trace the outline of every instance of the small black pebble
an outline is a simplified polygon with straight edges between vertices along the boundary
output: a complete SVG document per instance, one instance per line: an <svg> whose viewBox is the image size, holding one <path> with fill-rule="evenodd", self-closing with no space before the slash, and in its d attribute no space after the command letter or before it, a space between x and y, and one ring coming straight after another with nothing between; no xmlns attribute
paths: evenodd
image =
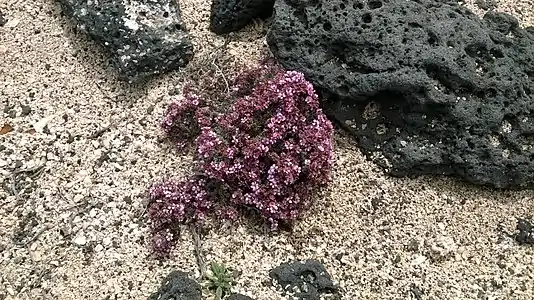
<svg viewBox="0 0 534 300"><path fill-rule="evenodd" d="M520 245L534 245L534 226L532 223L532 219L526 219L518 218L516 229L519 232L515 234L515 238L516 242Z"/></svg>
<svg viewBox="0 0 534 300"><path fill-rule="evenodd" d="M8 111L8 116L11 118L15 118L16 116L16 111L13 109L12 109Z"/></svg>
<svg viewBox="0 0 534 300"><path fill-rule="evenodd" d="M8 20L5 18L3 13L2 12L1 10L0 13L0 26L4 26L7 22Z"/></svg>
<svg viewBox="0 0 534 300"><path fill-rule="evenodd" d="M13 107L11 104L11 106L9 105L5 105L3 111L3 112L7 114Z"/></svg>
<svg viewBox="0 0 534 300"><path fill-rule="evenodd" d="M43 129L43 132L46 134L51 134L50 130L47 124Z"/></svg>
<svg viewBox="0 0 534 300"><path fill-rule="evenodd" d="M26 105L21 105L22 113L21 111L21 116L28 116L31 112L31 107Z"/></svg>
<svg viewBox="0 0 534 300"><path fill-rule="evenodd" d="M423 294L424 294L422 290L414 284L413 283L410 287L410 292L411 296L415 299L420 300L423 298Z"/></svg>

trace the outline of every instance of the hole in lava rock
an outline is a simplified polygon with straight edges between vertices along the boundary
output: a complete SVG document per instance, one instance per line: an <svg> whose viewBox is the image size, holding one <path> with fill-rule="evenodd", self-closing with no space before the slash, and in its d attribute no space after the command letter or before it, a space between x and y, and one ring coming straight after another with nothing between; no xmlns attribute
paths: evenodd
<svg viewBox="0 0 534 300"><path fill-rule="evenodd" d="M362 21L365 23L371 23L372 21L372 17L370 13L365 13L362 17Z"/></svg>
<svg viewBox="0 0 534 300"><path fill-rule="evenodd" d="M382 3L381 1L373 0L368 3L369 8L372 9L377 9L381 7L382 7Z"/></svg>

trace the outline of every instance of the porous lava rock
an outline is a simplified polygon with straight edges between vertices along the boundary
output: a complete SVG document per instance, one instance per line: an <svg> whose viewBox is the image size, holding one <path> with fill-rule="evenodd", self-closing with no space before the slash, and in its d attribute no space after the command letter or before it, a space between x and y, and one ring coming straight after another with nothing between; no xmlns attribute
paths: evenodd
<svg viewBox="0 0 534 300"><path fill-rule="evenodd" d="M235 294L231 294L226 300L252 300L254 299L250 297L245 295L239 294L233 293Z"/></svg>
<svg viewBox="0 0 534 300"><path fill-rule="evenodd" d="M117 69L121 79L133 82L185 66L193 56L193 46L181 18L180 10L175 0L160 0L156 1L142 0L101 0L97 1L77 0L59 0L66 14L74 20L78 27L99 43L110 52L112 61Z"/></svg>
<svg viewBox="0 0 534 300"><path fill-rule="evenodd" d="M210 26L210 30L217 34L223 34L239 30L250 24L255 18L266 18L272 15L274 0L213 0L211 5Z"/></svg>
<svg viewBox="0 0 534 300"><path fill-rule="evenodd" d="M475 3L477 6L479 8L483 10L491 10L497 7L497 1L495 0L476 0Z"/></svg>
<svg viewBox="0 0 534 300"><path fill-rule="evenodd" d="M338 287L333 282L331 276L320 262L316 260L306 260L304 261L297 261L284 263L270 271L269 276L273 279L283 288L286 293L290 294L298 299L313 300L318 300L328 295L338 295Z"/></svg>
<svg viewBox="0 0 534 300"><path fill-rule="evenodd" d="M194 280L188 277L187 273L179 271L172 271L163 281L161 286L158 291L151 295L148 300L202 300L202 289L200 285Z"/></svg>
<svg viewBox="0 0 534 300"><path fill-rule="evenodd" d="M534 226L532 222L532 218L518 218L516 229L517 232L514 235L516 242L520 245L530 245L534 246Z"/></svg>
<svg viewBox="0 0 534 300"><path fill-rule="evenodd" d="M502 188L533 187L534 180L534 27L521 29L516 18L503 13L489 12L481 19L455 1L441 0L350 0L309 1L280 0L275 3L273 22L267 37L267 41L273 53L284 67L301 71L323 93L325 110L346 129L357 137L361 148L375 161L392 174L398 176L430 174L455 174L473 183Z"/></svg>

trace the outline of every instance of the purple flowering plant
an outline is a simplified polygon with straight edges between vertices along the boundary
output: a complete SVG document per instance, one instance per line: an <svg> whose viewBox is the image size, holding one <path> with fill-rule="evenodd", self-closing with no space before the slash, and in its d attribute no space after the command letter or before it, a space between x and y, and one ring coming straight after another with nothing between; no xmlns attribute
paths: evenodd
<svg viewBox="0 0 534 300"><path fill-rule="evenodd" d="M181 148L191 142L195 144L194 156L199 174L182 181L168 180L151 186L148 213L152 222L154 250L161 254L168 253L176 234L172 229L178 224L203 220L207 213L214 213L221 217L233 220L237 218L239 208L252 208L275 230L281 223L290 224L310 205L314 190L330 181L333 160L332 125L320 108L318 97L311 85L300 72L283 70L274 63L268 62L237 75L231 82L226 93L221 92L223 85L220 78L216 83L195 87L188 86L183 90L183 99L170 104L161 125L166 134Z"/></svg>

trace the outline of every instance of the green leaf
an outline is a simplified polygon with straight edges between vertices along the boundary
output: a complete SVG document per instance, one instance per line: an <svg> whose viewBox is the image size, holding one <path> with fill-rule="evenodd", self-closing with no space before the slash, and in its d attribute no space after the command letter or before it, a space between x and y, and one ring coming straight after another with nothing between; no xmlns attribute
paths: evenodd
<svg viewBox="0 0 534 300"><path fill-rule="evenodd" d="M223 295L223 291L221 287L219 287L221 286L217 287L216 292L216 296L218 300L221 300Z"/></svg>
<svg viewBox="0 0 534 300"><path fill-rule="evenodd" d="M218 263L214 262L212 262L211 267L212 272L216 275L220 274L222 269L222 268Z"/></svg>

